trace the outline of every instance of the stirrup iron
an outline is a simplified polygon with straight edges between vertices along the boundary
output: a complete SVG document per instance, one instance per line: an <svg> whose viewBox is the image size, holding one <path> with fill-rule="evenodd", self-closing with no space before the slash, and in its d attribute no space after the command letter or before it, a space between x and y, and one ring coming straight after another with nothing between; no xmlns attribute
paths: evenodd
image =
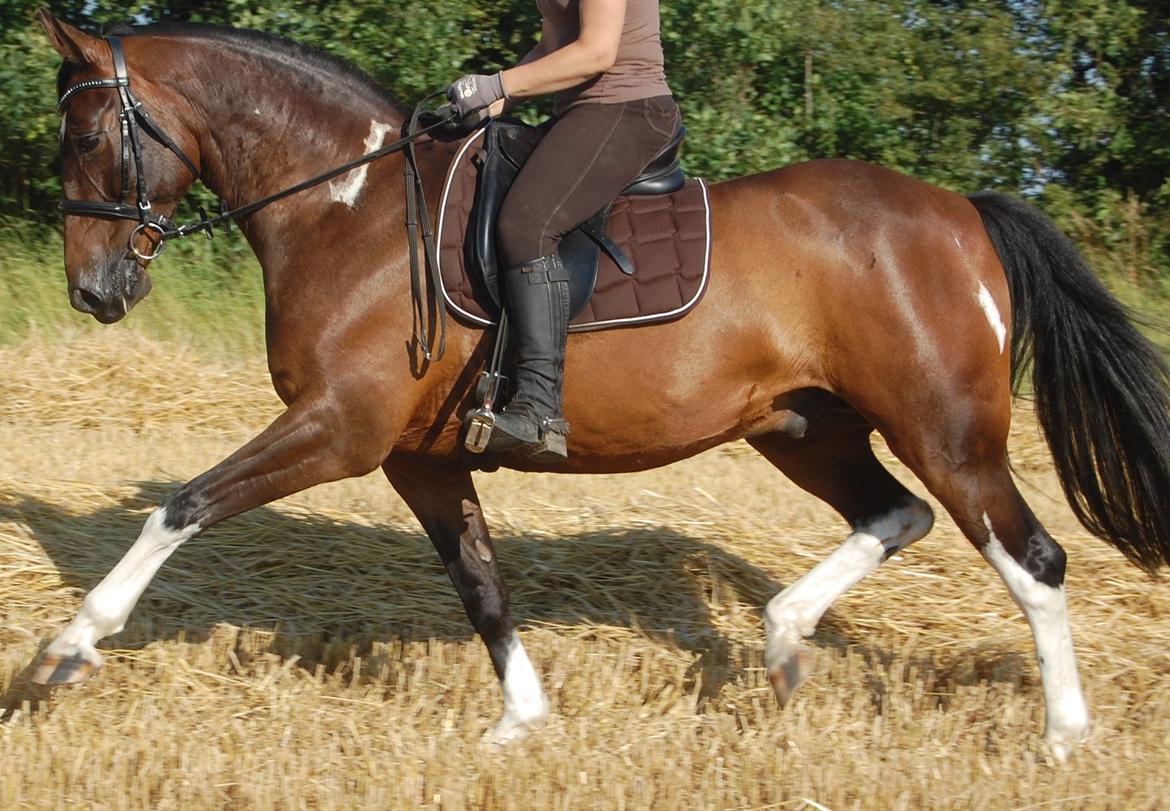
<svg viewBox="0 0 1170 811"><path fill-rule="evenodd" d="M482 374L476 389L476 396L481 402L480 407L471 412L466 419L467 430L463 445L470 453L481 454L486 451L495 423L494 405L505 393L507 378L501 372L508 341L507 311L501 311L493 351L488 368Z"/></svg>
<svg viewBox="0 0 1170 811"><path fill-rule="evenodd" d="M495 423L495 413L488 408L482 407L473 412L468 422L467 432L464 442L465 449L473 453L480 454L486 451Z"/></svg>

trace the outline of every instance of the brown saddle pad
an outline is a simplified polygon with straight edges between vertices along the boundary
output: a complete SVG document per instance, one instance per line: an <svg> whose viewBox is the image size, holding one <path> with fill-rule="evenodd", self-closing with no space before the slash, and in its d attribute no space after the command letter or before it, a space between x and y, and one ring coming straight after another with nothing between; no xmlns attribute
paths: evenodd
<svg viewBox="0 0 1170 811"><path fill-rule="evenodd" d="M570 322L570 331L595 330L657 322L681 317L699 302L707 285L710 261L710 210L706 184L701 180L691 180L679 191L669 195L620 197L615 203L607 223L607 233L637 268L632 276L624 275L610 257L601 250L596 286L588 305ZM468 276L463 247L469 215L474 203L477 170L471 159L483 137L482 131L470 137L458 151L445 180L439 211L439 267L448 309L467 323L484 327L495 324L487 308L496 309L489 302L486 309Z"/></svg>

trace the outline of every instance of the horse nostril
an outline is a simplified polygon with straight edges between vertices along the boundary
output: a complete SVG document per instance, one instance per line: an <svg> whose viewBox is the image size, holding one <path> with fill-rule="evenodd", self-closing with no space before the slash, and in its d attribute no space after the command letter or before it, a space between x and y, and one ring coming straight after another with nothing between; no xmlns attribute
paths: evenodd
<svg viewBox="0 0 1170 811"><path fill-rule="evenodd" d="M102 305L102 300L97 294L90 290L79 287L74 287L71 292L71 304L77 310L89 314L94 314Z"/></svg>

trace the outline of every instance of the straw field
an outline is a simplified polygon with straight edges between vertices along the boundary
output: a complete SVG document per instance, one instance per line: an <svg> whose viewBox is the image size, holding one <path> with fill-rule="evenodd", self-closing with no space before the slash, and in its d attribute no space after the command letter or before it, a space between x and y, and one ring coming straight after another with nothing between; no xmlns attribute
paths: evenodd
<svg viewBox="0 0 1170 811"><path fill-rule="evenodd" d="M430 545L395 494L379 476L325 486L226 522L182 548L161 571L123 632L105 643L106 667L88 684L48 693L26 684L25 667L134 538L145 515L171 488L213 464L279 412L259 359L211 362L179 346L140 339L118 327L63 342L34 341L0 351L0 687L7 716L0 726L0 809L701 808L764 809L1152 809L1168 806L1170 585L1151 582L1076 524L1062 500L1028 411L1018 412L1012 452L1026 497L1070 555L1070 601L1083 681L1094 716L1092 738L1067 767L1052 764L1040 742L1044 704L1027 625L994 575L941 513L935 531L854 589L829 612L815 638L817 671L783 713L775 705L763 673L760 610L767 599L833 549L846 527L827 507L796 489L740 443L670 468L628 476L562 477L494 473L477 479L526 644L552 702L554 717L542 733L503 752L482 749L478 740L500 712L500 694L485 650L474 637Z"/></svg>

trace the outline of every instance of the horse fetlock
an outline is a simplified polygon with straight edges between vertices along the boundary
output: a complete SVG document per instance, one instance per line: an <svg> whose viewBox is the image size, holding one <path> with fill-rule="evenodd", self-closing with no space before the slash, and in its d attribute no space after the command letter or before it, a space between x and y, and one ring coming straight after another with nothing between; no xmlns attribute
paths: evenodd
<svg viewBox="0 0 1170 811"><path fill-rule="evenodd" d="M1056 761L1060 763L1066 763L1077 748L1087 740L1089 731L1087 723L1081 730L1055 729L1050 726L1045 730L1044 741Z"/></svg>
<svg viewBox="0 0 1170 811"><path fill-rule="evenodd" d="M1074 750L1088 739L1090 728L1088 714L1083 702L1070 702L1058 708L1058 712L1049 711L1044 735L1044 739L1057 762L1066 762Z"/></svg>
<svg viewBox="0 0 1170 811"><path fill-rule="evenodd" d="M805 603L783 603L787 590L779 595L769 604L764 617L766 635L770 645L774 638L782 638L786 644L798 645L802 638L813 636L820 617L815 606Z"/></svg>

